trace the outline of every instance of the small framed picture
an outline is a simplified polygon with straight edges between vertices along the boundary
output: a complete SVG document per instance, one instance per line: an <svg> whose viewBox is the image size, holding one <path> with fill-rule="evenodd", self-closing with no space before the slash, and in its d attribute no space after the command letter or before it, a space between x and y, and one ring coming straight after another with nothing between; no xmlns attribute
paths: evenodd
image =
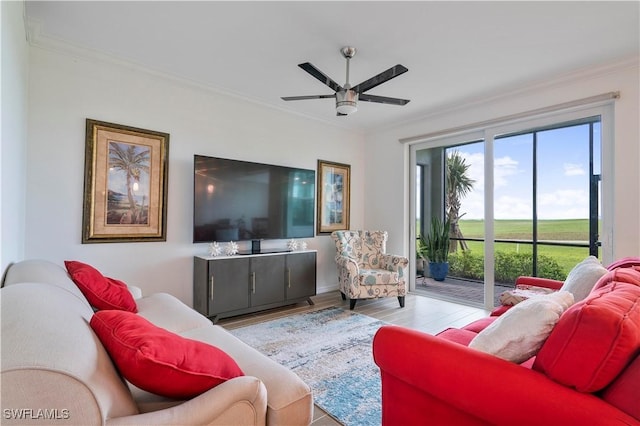
<svg viewBox="0 0 640 426"><path fill-rule="evenodd" d="M339 230L348 230L350 225L350 165L326 161L322 160L318 160L317 211L317 234L329 234L334 231Z"/></svg>
<svg viewBox="0 0 640 426"><path fill-rule="evenodd" d="M86 119L85 171L82 243L166 241L168 168L169 134L110 123Z"/></svg>

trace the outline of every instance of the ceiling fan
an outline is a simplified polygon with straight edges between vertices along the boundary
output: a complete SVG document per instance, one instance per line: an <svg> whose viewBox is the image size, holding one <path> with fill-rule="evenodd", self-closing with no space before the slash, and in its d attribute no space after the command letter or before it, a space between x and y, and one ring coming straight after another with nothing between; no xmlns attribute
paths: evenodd
<svg viewBox="0 0 640 426"><path fill-rule="evenodd" d="M302 96L282 97L284 101L315 99L336 98L336 111L338 116L345 116L353 113L357 111L357 105L358 101L372 102L395 105L406 105L410 100L366 94L365 92L383 83L408 71L408 69L400 64L396 65L381 73L353 87L349 83L349 68L350 60L356 53L356 48L347 46L342 48L340 51L346 60L346 83L342 87L309 62L301 63L298 66L315 78L332 89L335 93L331 95L316 95Z"/></svg>

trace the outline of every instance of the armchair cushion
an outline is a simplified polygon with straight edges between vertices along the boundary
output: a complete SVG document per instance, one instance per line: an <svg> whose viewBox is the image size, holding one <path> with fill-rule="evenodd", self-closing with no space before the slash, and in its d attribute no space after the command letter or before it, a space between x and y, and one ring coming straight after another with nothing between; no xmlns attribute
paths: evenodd
<svg viewBox="0 0 640 426"><path fill-rule="evenodd" d="M381 269L360 269L359 274L359 281L360 285L377 285L382 284L384 285L392 283L398 282L398 273L385 270Z"/></svg>

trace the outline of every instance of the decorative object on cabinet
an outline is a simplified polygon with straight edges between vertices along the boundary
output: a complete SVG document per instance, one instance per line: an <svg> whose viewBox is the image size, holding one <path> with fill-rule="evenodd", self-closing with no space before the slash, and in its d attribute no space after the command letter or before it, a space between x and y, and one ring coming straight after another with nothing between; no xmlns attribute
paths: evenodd
<svg viewBox="0 0 640 426"><path fill-rule="evenodd" d="M317 211L317 234L329 234L334 231L339 230L345 230L349 229L350 223L350 165L318 160Z"/></svg>
<svg viewBox="0 0 640 426"><path fill-rule="evenodd" d="M291 251L294 251L298 249L298 242L294 239L290 239L287 244L287 248Z"/></svg>
<svg viewBox="0 0 640 426"><path fill-rule="evenodd" d="M237 255L238 251L238 244L233 241L229 241L225 246L225 254L229 256Z"/></svg>
<svg viewBox="0 0 640 426"><path fill-rule="evenodd" d="M82 243L133 242L166 241L168 164L169 134L88 119L86 124L85 159L85 171Z"/></svg>
<svg viewBox="0 0 640 426"><path fill-rule="evenodd" d="M222 249L217 241L209 244L208 249L209 256L216 257L222 254Z"/></svg>

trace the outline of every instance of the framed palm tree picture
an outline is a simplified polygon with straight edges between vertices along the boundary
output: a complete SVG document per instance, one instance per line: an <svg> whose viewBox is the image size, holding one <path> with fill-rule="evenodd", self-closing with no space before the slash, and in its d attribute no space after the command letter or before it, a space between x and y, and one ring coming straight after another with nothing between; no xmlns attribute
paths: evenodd
<svg viewBox="0 0 640 426"><path fill-rule="evenodd" d="M166 241L169 134L99 121L87 118L86 127L84 201L82 243L131 242Z"/></svg>

